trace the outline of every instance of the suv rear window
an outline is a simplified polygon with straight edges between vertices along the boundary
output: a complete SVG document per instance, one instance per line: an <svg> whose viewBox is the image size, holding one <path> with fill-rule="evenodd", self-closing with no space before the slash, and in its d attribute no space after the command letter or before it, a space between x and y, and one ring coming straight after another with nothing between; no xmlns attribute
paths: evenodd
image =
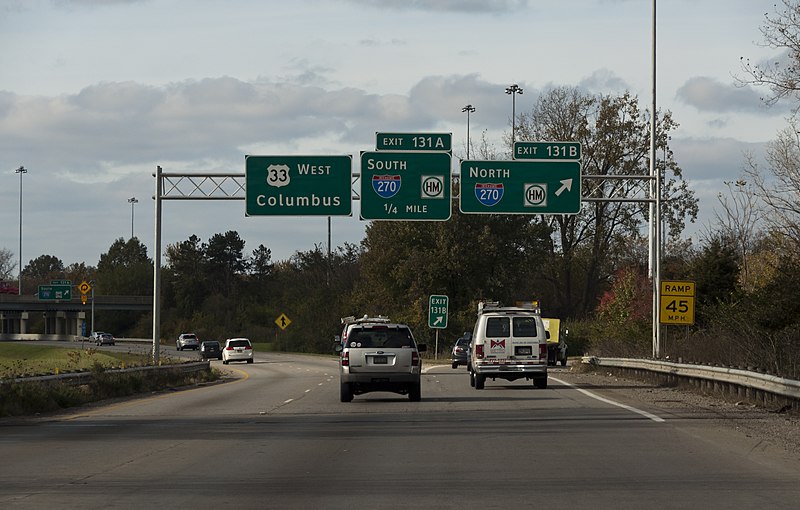
<svg viewBox="0 0 800 510"><path fill-rule="evenodd" d="M245 347L250 346L250 342L247 340L231 340L228 345L231 347Z"/></svg>
<svg viewBox="0 0 800 510"><path fill-rule="evenodd" d="M355 329L349 334L348 343L350 347L373 348L401 348L405 347L410 348L414 346L413 338L409 330L404 328L400 329Z"/></svg>
<svg viewBox="0 0 800 510"><path fill-rule="evenodd" d="M513 317L513 333L515 337L537 337L537 329L535 317Z"/></svg>
<svg viewBox="0 0 800 510"><path fill-rule="evenodd" d="M183 340L184 339L187 340L196 339L196 335L192 334L184 334L182 335L181 335Z"/></svg>

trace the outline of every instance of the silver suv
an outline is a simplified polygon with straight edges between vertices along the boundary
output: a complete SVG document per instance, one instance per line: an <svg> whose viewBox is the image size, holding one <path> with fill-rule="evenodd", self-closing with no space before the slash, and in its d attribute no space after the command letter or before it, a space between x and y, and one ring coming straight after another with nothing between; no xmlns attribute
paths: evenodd
<svg viewBox="0 0 800 510"><path fill-rule="evenodd" d="M192 333L185 334L180 334L176 342L176 347L178 351L181 351L188 348L189 349L198 350L200 346L200 343L196 335Z"/></svg>
<svg viewBox="0 0 800 510"><path fill-rule="evenodd" d="M389 323L366 323L353 325L347 333L346 339L336 344L335 349L340 355L339 361L340 377L340 402L351 402L353 396L376 391L385 391L408 395L409 399L416 402L421 400L421 377L422 361L419 354L426 351L426 344L416 344L410 328L406 325Z"/></svg>

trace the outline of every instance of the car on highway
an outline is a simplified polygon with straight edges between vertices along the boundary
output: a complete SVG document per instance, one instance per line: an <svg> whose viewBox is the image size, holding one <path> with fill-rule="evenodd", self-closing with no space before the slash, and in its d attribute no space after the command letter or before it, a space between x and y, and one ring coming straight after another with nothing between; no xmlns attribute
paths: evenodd
<svg viewBox="0 0 800 510"><path fill-rule="evenodd" d="M383 391L408 395L409 401L421 401L421 381L422 361L419 353L426 351L426 345L416 343L411 330L406 324L382 323L361 323L353 325L347 333L347 339L335 345L335 350L339 355L340 387L340 402L351 402L354 396L370 392Z"/></svg>
<svg viewBox="0 0 800 510"><path fill-rule="evenodd" d="M183 333L185 334L180 334L176 342L176 347L178 351L182 351L185 349L189 349L198 350L200 346L199 338L193 333Z"/></svg>
<svg viewBox="0 0 800 510"><path fill-rule="evenodd" d="M468 364L469 348L472 332L466 332L459 338L458 338L453 346L451 356L452 368L455 369L462 365L466 366Z"/></svg>
<svg viewBox="0 0 800 510"><path fill-rule="evenodd" d="M220 343L217 341L202 341L200 347L200 354L202 359L206 359L215 358L219 360L223 359L222 349Z"/></svg>
<svg viewBox="0 0 800 510"><path fill-rule="evenodd" d="M115 339L113 335L109 333L100 333L95 340L95 344L98 346L105 345L115 345Z"/></svg>
<svg viewBox="0 0 800 510"><path fill-rule="evenodd" d="M245 361L250 364L254 362L252 345L249 339L245 338L231 338L226 340L225 346L222 352L222 356L223 364L227 364L232 361Z"/></svg>

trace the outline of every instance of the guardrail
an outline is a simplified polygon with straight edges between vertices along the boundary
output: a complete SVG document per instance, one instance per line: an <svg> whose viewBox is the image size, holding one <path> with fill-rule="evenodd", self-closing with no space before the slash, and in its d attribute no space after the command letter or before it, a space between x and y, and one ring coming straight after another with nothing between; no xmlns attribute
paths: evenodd
<svg viewBox="0 0 800 510"><path fill-rule="evenodd" d="M0 384L11 383L23 384L30 383L63 383L76 386L91 383L95 376L94 372L89 371L52 375L18 378L0 381ZM210 365L209 361L156 366L145 366L120 369L108 369L102 372L106 374L123 373L149 372L170 371L179 371L185 374L204 371L209 369Z"/></svg>
<svg viewBox="0 0 800 510"><path fill-rule="evenodd" d="M655 377L668 384L686 383L706 392L720 394L763 405L782 403L797 406L800 401L800 381L783 378L772 375L728 367L687 364L653 360L618 358L601 358L590 356L583 356L582 363L619 370L650 378Z"/></svg>

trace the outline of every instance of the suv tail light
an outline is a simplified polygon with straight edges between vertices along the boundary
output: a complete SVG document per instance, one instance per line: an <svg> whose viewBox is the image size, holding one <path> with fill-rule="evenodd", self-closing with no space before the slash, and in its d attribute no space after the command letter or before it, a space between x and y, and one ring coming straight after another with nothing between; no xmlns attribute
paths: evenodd
<svg viewBox="0 0 800 510"><path fill-rule="evenodd" d="M420 360L420 358L418 352L414 351L413 353L412 351L412 360L411 365L414 366L419 366Z"/></svg>
<svg viewBox="0 0 800 510"><path fill-rule="evenodd" d="M247 345L246 347L245 345L245 350L251 350L252 348L252 346L251 345Z"/></svg>
<svg viewBox="0 0 800 510"><path fill-rule="evenodd" d="M342 352L341 361L341 365L344 366L349 366L349 353L348 351L344 351Z"/></svg>
<svg viewBox="0 0 800 510"><path fill-rule="evenodd" d="M229 346L228 346L224 349L229 351L234 349L232 348L234 347Z"/></svg>
<svg viewBox="0 0 800 510"><path fill-rule="evenodd" d="M481 359L485 358L484 357L484 345L482 344L478 344L475 346L476 352L476 358Z"/></svg>
<svg viewBox="0 0 800 510"><path fill-rule="evenodd" d="M546 343L541 343L539 346L539 355L540 359L547 359L548 356L547 347Z"/></svg>

